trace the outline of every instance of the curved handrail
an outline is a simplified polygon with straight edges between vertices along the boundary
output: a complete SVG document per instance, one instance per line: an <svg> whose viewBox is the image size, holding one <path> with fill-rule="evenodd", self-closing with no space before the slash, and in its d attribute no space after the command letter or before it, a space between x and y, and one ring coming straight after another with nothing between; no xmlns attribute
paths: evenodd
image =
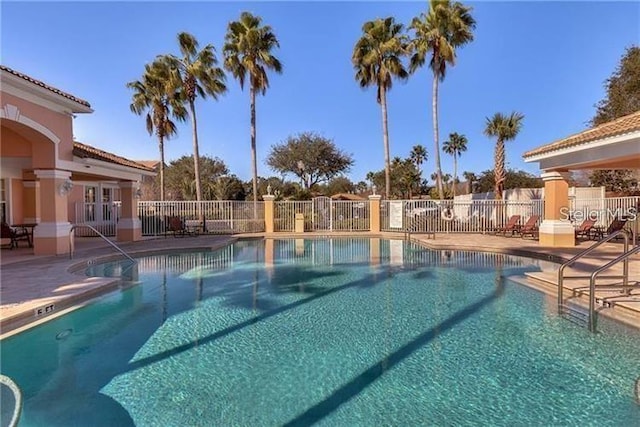
<svg viewBox="0 0 640 427"><path fill-rule="evenodd" d="M86 224L76 224L71 227L69 234L69 249L70 259L73 259L74 247L74 232L76 228L83 227L89 228L105 241L119 252L128 259L134 263L138 262L130 256L119 247L100 232L94 227L90 225Z"/></svg>
<svg viewBox="0 0 640 427"><path fill-rule="evenodd" d="M624 237L624 253L628 252L629 242L629 234L623 229L615 232L602 239L579 253L561 265L558 271L558 312L562 313L563 297L563 286L564 270L566 267L571 265L584 256L587 255L603 244L608 242L621 235ZM625 263L625 276L627 276L628 267Z"/></svg>
<svg viewBox="0 0 640 427"><path fill-rule="evenodd" d="M625 261L632 255L636 253L640 252L640 246L637 246L627 251L621 255L604 265L600 267L591 274L590 279L590 291L589 314L589 329L591 332L595 332L596 325L595 318L595 282L598 275L602 272L610 268L621 261Z"/></svg>
<svg viewBox="0 0 640 427"><path fill-rule="evenodd" d="M22 394L20 389L16 383L9 377L0 373L0 383L6 385L10 389L14 396L15 403L14 408L11 419L8 425L9 427L13 427L17 426L22 412Z"/></svg>

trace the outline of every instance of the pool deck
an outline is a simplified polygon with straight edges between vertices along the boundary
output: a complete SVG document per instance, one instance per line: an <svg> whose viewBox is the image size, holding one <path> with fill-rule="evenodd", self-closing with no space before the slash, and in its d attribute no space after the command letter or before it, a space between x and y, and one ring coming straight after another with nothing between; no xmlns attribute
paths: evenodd
<svg viewBox="0 0 640 427"><path fill-rule="evenodd" d="M26 327L48 320L54 315L59 315L99 295L122 286L119 278L97 278L84 276L82 271L90 263L110 257L118 257L118 253L100 238L77 238L74 257L70 259L69 255L51 256L35 256L31 248L3 249L0 254L0 339ZM555 261L568 259L594 242L583 242L573 248L557 248L541 247L537 241L515 237L505 237L476 234L438 234L434 240L425 235L413 234L411 239L431 249L484 251L535 257ZM194 249L215 250L243 237L304 238L333 236L338 237L354 236L354 233L307 233L294 235L281 233L270 235L262 233L234 236L206 235L178 238L162 237L121 244L122 249L133 256L179 250ZM595 293L601 303L598 308L599 312L640 328L640 285L633 288L628 296L622 293L612 285L612 289L600 289ZM621 243L604 245L566 271L567 275L587 275L595 268L618 256L621 252ZM557 264L551 270L528 274L517 281L554 295L557 291ZM588 279L564 281L565 296L579 305L589 304L584 292L588 295ZM629 263L630 283L637 284L640 279L640 254L631 257ZM403 238L402 234L383 233L374 235L370 233L357 233L358 237L374 237ZM618 265L612 269L610 275L619 275L622 267ZM603 280L598 284L614 283Z"/></svg>

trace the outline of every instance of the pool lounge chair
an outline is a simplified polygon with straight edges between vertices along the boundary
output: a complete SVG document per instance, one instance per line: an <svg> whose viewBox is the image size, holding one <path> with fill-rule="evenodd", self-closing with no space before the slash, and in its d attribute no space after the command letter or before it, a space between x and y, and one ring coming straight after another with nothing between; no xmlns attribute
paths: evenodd
<svg viewBox="0 0 640 427"><path fill-rule="evenodd" d="M594 227L593 236L595 240L600 240L624 228L627 222L627 218L615 218L610 224L606 230L600 228ZM628 231L631 238L631 231Z"/></svg>
<svg viewBox="0 0 640 427"><path fill-rule="evenodd" d="M518 231L518 226L521 216L519 215L512 215L509 219L506 225L499 227L494 230L494 233L497 235L501 233L505 236L510 233L512 237L514 233Z"/></svg>
<svg viewBox="0 0 640 427"><path fill-rule="evenodd" d="M586 218L575 231L575 237L577 241L582 238L587 240L591 239L597 219L593 218Z"/></svg>
<svg viewBox="0 0 640 427"><path fill-rule="evenodd" d="M538 235L539 230L538 223L540 216L538 215L531 215L525 224L516 231L523 238L527 236L530 236L535 239Z"/></svg>

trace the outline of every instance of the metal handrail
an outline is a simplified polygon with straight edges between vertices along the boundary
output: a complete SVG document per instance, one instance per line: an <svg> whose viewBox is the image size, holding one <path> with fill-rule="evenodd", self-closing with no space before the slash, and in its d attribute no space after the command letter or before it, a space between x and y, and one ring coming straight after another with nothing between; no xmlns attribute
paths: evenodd
<svg viewBox="0 0 640 427"><path fill-rule="evenodd" d="M618 257L594 271L591 275L590 282L590 292L589 315L589 330L594 333L596 328L595 315L595 282L598 275L602 272L610 268L621 261L628 262L628 258L636 253L640 252L640 246L637 246L627 251ZM628 281L622 285L624 286L628 286Z"/></svg>
<svg viewBox="0 0 640 427"><path fill-rule="evenodd" d="M615 232L602 239L579 253L561 265L558 271L558 312L562 315L563 305L563 290L564 268L573 264L579 259L592 252L598 247L605 243L606 243L619 236L622 235L624 239L624 249L623 253L626 253L629 249L629 234L623 229ZM628 260L626 260L623 269L623 282L625 286L628 282ZM588 278L590 276L584 276L584 278Z"/></svg>
<svg viewBox="0 0 640 427"><path fill-rule="evenodd" d="M9 377L0 373L0 384L4 384L10 389L14 396L14 407L10 421L7 425L10 427L14 427L18 425L22 412L23 399L21 390L15 382Z"/></svg>
<svg viewBox="0 0 640 427"><path fill-rule="evenodd" d="M86 224L77 224L72 226L69 232L69 249L70 259L73 259L74 247L74 232L76 228L83 227L89 228L105 241L119 252L128 259L134 263L138 262L130 256L119 247L100 232L94 227L90 225Z"/></svg>

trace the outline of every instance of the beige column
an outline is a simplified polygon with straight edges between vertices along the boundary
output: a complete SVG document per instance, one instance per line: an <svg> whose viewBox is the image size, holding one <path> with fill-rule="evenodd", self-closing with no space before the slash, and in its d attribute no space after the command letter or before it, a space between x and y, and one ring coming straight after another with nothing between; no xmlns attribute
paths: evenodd
<svg viewBox="0 0 640 427"><path fill-rule="evenodd" d="M264 205L265 233L274 233L274 217L275 213L274 206L275 195L263 195Z"/></svg>
<svg viewBox="0 0 640 427"><path fill-rule="evenodd" d="M40 198L40 181L23 181L23 223L39 223L41 219Z"/></svg>
<svg viewBox="0 0 640 427"><path fill-rule="evenodd" d="M575 246L575 233L574 228L569 219L569 210L570 208L568 190L568 173L560 171L550 171L542 174L542 178L545 184L544 203L545 203L544 214L544 219L539 228L539 241L541 246L562 247L571 247Z"/></svg>
<svg viewBox="0 0 640 427"><path fill-rule="evenodd" d="M381 229L380 214L381 195L369 195L370 207L370 232L375 233L379 233Z"/></svg>
<svg viewBox="0 0 640 427"><path fill-rule="evenodd" d="M141 221L138 216L138 201L136 193L138 186L137 182L131 181L119 182L121 205L120 217L117 223L116 230L116 237L118 241L137 241L142 239Z"/></svg>
<svg viewBox="0 0 640 427"><path fill-rule="evenodd" d="M39 201L41 208L39 225L34 229L34 255L53 255L69 253L69 235L71 227L68 214L68 195L72 186L70 179L71 172L60 170L35 170L34 173L40 182Z"/></svg>

